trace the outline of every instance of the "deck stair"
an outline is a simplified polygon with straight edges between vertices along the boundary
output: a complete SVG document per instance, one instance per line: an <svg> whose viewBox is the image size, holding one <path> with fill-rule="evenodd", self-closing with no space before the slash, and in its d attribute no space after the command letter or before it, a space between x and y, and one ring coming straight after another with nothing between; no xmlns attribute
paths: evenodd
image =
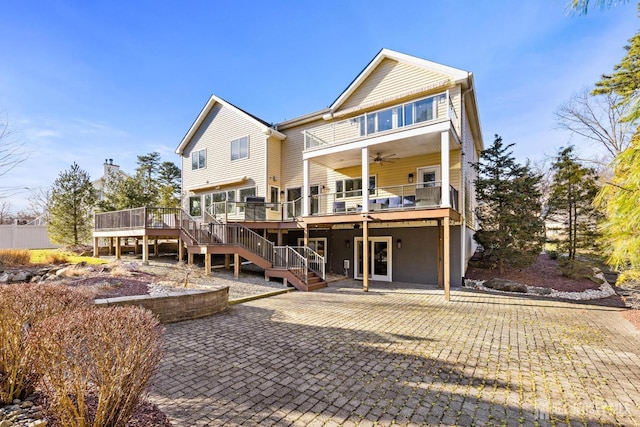
<svg viewBox="0 0 640 427"><path fill-rule="evenodd" d="M180 236L186 244L189 253L210 254L236 254L264 269L266 279L272 278L281 278L298 289L304 291L311 291L326 287L324 257L306 246L277 246L254 231L240 224L223 222L205 213L204 222L198 221L183 211L180 223Z"/></svg>

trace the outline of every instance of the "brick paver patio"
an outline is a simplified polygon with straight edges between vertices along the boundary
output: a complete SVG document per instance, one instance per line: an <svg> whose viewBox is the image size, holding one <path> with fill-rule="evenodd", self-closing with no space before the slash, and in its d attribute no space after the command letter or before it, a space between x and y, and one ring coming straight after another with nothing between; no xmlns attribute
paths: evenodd
<svg viewBox="0 0 640 427"><path fill-rule="evenodd" d="M373 284L369 294L350 287L334 287L311 293L296 292L233 306L225 314L166 326L166 353L151 393L152 398L177 426L232 425L360 426L397 424L406 425L640 425L640 335L622 318L619 309L454 290L451 303L443 301L442 290Z"/></svg>

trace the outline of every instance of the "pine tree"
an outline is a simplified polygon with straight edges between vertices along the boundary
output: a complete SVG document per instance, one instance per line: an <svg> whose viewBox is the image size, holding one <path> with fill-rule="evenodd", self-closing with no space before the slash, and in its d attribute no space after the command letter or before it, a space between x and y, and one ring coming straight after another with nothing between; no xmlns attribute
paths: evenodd
<svg viewBox="0 0 640 427"><path fill-rule="evenodd" d="M553 164L554 176L548 203L548 217L561 223L565 226L558 242L558 251L566 253L569 259L574 259L579 252L595 251L598 234L597 223L601 216L600 212L594 207L593 202L599 190L597 182L597 174L595 170L581 165L573 151L573 146L560 149L558 155Z"/></svg>
<svg viewBox="0 0 640 427"><path fill-rule="evenodd" d="M478 206L476 213L481 229L474 235L474 239L483 247L485 255L496 261L501 275L505 270L505 264L516 266L523 266L531 264L541 252L544 238L544 226L539 214L541 210L540 195L538 188L540 177L532 173L528 164L524 166L517 164L510 149L514 144L503 145L501 136L495 135L494 144L481 153L480 161L473 166L478 172L476 183Z"/></svg>
<svg viewBox="0 0 640 427"><path fill-rule="evenodd" d="M74 162L69 170L61 172L55 181L51 190L51 196L49 208L49 219L47 230L50 240L54 243L65 245L76 245L90 241L93 225L93 208L97 198L95 189L93 187L88 173L82 169Z"/></svg>

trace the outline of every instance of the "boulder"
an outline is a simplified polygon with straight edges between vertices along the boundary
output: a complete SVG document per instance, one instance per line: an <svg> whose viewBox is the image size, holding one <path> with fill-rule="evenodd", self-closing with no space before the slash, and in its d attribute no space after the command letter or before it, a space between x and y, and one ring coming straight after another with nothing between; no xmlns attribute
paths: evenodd
<svg viewBox="0 0 640 427"><path fill-rule="evenodd" d="M10 279L14 282L25 282L30 280L31 276L32 276L30 272L22 270L23 271L18 271L14 273L12 279Z"/></svg>
<svg viewBox="0 0 640 427"><path fill-rule="evenodd" d="M527 293L527 287L524 285L519 283L504 279L499 279L495 278L487 281L483 284L485 287L497 290L509 292L523 293Z"/></svg>
<svg viewBox="0 0 640 427"><path fill-rule="evenodd" d="M0 275L0 283L9 283L11 279L11 275L9 273L5 272L1 274Z"/></svg>

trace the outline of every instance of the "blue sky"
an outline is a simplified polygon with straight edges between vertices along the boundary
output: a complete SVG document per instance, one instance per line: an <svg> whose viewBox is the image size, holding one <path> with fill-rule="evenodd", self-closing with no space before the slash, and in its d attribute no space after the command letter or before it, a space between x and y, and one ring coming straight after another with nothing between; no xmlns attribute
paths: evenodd
<svg viewBox="0 0 640 427"><path fill-rule="evenodd" d="M497 132L507 143L516 143L515 153L520 161L540 159L570 142L580 146L582 142L557 129L553 112L574 93L594 83L602 73L610 72L624 54L623 47L640 26L634 1L604 11L594 10L584 17L567 14L564 0L352 1L345 0L301 1L148 1L41 1L3 0L0 17L0 111L5 112L20 141L32 153L28 160L1 179L0 187L49 187L60 173L75 161L95 179L101 176L104 159L111 158L127 172L134 171L136 156L158 150L164 159L180 164L174 150L212 92L269 122L277 122L327 107L383 47L474 72L481 120L486 146ZM25 209L28 190L10 197L14 210Z"/></svg>

